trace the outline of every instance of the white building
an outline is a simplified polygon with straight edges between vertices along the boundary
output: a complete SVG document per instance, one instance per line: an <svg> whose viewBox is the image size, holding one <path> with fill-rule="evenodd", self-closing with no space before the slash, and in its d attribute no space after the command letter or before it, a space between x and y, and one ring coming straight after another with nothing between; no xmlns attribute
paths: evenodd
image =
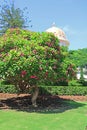
<svg viewBox="0 0 87 130"><path fill-rule="evenodd" d="M87 80L87 66L83 67L83 76L84 80ZM81 68L79 66L77 69L77 79L80 79L81 75Z"/></svg>
<svg viewBox="0 0 87 130"><path fill-rule="evenodd" d="M69 46L70 43L69 42L67 39L65 34L63 30L55 26L55 22L52 26L53 27L48 28L46 31L46 32L50 32L53 33L57 38L58 36L59 42L60 40L60 45L67 46Z"/></svg>

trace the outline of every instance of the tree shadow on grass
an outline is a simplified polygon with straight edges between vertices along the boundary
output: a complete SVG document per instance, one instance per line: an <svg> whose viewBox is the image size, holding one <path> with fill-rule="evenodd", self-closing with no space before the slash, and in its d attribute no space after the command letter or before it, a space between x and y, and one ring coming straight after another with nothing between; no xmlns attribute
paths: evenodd
<svg viewBox="0 0 87 130"><path fill-rule="evenodd" d="M31 97L29 94L28 96L18 97L16 97L5 99L0 100L0 110L5 109L11 109L19 111L30 112L34 112L47 114L60 113L64 112L65 111L73 109L77 109L79 107L83 107L85 105L84 102L82 103L71 100L64 99L57 96L49 96L43 95L45 96L39 96L37 100L38 107L34 108L33 106L32 108L31 101Z"/></svg>

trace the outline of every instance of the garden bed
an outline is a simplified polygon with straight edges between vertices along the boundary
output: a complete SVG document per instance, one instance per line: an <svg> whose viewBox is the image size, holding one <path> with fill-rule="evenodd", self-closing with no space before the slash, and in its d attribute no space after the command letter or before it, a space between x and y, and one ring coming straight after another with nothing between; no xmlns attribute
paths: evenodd
<svg viewBox="0 0 87 130"><path fill-rule="evenodd" d="M58 109L58 108L63 106L66 107L65 101L74 101L72 102L79 101L87 101L87 96L56 96L58 95L54 96L46 96L48 95L44 96L46 95L42 96L39 96L37 100L38 107L35 109L32 108L31 99L31 95L29 94L22 94L18 95L16 94L0 93L0 109L20 109L18 110L23 109L28 109L30 111L34 110L49 109Z"/></svg>

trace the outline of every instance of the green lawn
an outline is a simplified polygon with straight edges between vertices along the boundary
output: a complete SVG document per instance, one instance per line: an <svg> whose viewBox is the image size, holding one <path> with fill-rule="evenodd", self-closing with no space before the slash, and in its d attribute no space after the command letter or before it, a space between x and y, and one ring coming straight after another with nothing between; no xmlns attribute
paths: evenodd
<svg viewBox="0 0 87 130"><path fill-rule="evenodd" d="M55 109L55 111L53 110L49 111L35 112L27 112L12 110L0 110L0 130L87 130L86 125L87 127L87 102L76 102L70 101L69 104L69 108L60 108L60 110ZM66 104L67 106L67 103Z"/></svg>

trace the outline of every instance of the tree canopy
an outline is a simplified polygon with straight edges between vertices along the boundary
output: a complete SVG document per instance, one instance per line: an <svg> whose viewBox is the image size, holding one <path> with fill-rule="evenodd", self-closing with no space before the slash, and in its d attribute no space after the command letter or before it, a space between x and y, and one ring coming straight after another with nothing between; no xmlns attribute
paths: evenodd
<svg viewBox="0 0 87 130"><path fill-rule="evenodd" d="M69 58L75 65L81 67L79 66L83 66L87 65L87 48L82 48L84 49L73 50L69 51Z"/></svg>
<svg viewBox="0 0 87 130"><path fill-rule="evenodd" d="M1 37L0 38L0 73L1 78L2 78L9 81L12 84L21 91L23 92L28 89L30 88L34 88L37 90L38 87L37 86L42 84L46 85L54 83L64 82L68 82L68 80L75 76L74 69L72 69L75 67L65 60L68 54L67 49L66 51L65 47L60 46L59 43L58 39L52 34L44 32L41 33L37 32L33 32L25 30L22 30L18 28L13 29L13 28L9 29L8 29L6 33Z"/></svg>

